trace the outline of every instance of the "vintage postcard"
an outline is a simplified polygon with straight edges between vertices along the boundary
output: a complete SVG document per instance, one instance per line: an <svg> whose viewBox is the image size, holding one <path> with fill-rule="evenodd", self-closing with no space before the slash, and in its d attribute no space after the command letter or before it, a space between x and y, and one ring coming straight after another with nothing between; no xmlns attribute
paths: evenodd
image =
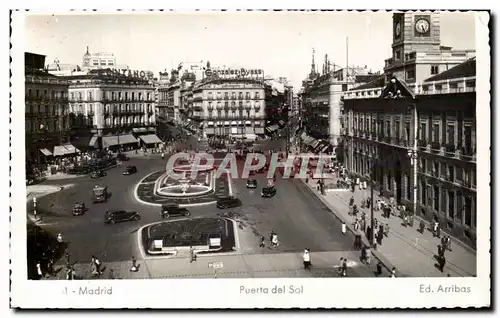
<svg viewBox="0 0 500 318"><path fill-rule="evenodd" d="M490 91L489 12L407 11L354 12L340 11L234 11L72 11L44 12L12 11L11 16L11 121L11 307L22 308L428 308L485 307L491 304Z"/></svg>

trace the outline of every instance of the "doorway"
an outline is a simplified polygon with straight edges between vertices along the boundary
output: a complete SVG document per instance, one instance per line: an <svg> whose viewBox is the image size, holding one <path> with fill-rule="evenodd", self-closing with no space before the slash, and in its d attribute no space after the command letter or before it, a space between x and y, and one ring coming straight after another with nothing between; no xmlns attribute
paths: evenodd
<svg viewBox="0 0 500 318"><path fill-rule="evenodd" d="M399 203L401 202L402 196L402 174L401 163L399 159L400 158L397 158L395 164L394 169L396 185L396 202Z"/></svg>

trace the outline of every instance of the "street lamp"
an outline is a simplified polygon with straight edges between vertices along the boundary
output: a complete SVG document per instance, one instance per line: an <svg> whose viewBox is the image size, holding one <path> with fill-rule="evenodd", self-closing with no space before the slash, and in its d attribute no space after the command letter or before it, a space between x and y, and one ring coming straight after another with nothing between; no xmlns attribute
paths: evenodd
<svg viewBox="0 0 500 318"><path fill-rule="evenodd" d="M413 148L408 150L408 156L413 169L413 209L412 213L410 217L410 226L413 226L414 218L417 208L417 201L418 179L418 116L416 104L412 104L414 128L413 131Z"/></svg>

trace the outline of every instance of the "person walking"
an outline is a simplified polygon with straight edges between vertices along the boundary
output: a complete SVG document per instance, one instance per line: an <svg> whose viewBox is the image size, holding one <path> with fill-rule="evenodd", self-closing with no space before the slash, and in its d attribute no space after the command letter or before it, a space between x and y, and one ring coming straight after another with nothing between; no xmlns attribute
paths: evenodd
<svg viewBox="0 0 500 318"><path fill-rule="evenodd" d="M446 263L446 259L444 255L441 258L440 256L438 260L439 270L442 272L444 272L444 268Z"/></svg>
<svg viewBox="0 0 500 318"><path fill-rule="evenodd" d="M196 262L196 256L195 251L193 247L194 246L190 246L190 251L189 249L190 257L190 263L194 262L195 260Z"/></svg>
<svg viewBox="0 0 500 318"><path fill-rule="evenodd" d="M341 275L342 271L342 269L344 258L342 257L341 256L340 261L338 268L338 274Z"/></svg>
<svg viewBox="0 0 500 318"><path fill-rule="evenodd" d="M260 237L260 242L259 246L260 248L264 248L265 246L265 237L263 236Z"/></svg>
<svg viewBox="0 0 500 318"><path fill-rule="evenodd" d="M137 262L135 257L133 255L132 258L132 267L130 269L131 272L137 272L138 270Z"/></svg>
<svg viewBox="0 0 500 318"><path fill-rule="evenodd" d="M347 260L348 259L344 258L342 264L341 276L344 277L348 276L347 275Z"/></svg>
<svg viewBox="0 0 500 318"><path fill-rule="evenodd" d="M396 269L394 266L391 271L391 276L389 277L393 278L396 278Z"/></svg>
<svg viewBox="0 0 500 318"><path fill-rule="evenodd" d="M308 248L306 248L303 253L303 262L304 268L305 270L309 270L311 266L311 259L310 252Z"/></svg>
<svg viewBox="0 0 500 318"><path fill-rule="evenodd" d="M347 227L345 222L343 222L341 228L342 234L345 235L346 235Z"/></svg>
<svg viewBox="0 0 500 318"><path fill-rule="evenodd" d="M424 234L425 228L425 224L423 220L421 220L419 225L420 233L423 234Z"/></svg>
<svg viewBox="0 0 500 318"><path fill-rule="evenodd" d="M376 276L378 277L382 276L382 269L383 267L381 262L379 261L376 266Z"/></svg>
<svg viewBox="0 0 500 318"><path fill-rule="evenodd" d="M42 271L40 262L37 262L36 266L37 270L37 279L39 279L39 280L43 278L43 273Z"/></svg>

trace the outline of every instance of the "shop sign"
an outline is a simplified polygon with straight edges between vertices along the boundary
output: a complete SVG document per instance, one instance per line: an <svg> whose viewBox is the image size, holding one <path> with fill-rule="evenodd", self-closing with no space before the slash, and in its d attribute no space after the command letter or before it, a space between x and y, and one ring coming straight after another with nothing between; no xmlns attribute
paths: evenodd
<svg viewBox="0 0 500 318"><path fill-rule="evenodd" d="M262 69L247 69L243 68L239 69L233 69L230 68L226 69L205 69L205 76L209 77L230 78L264 78L264 73Z"/></svg>
<svg viewBox="0 0 500 318"><path fill-rule="evenodd" d="M154 73L150 71L137 70L123 69L105 69L107 70L103 70L104 75L113 76L125 76L130 78L147 79L153 79L154 77Z"/></svg>

